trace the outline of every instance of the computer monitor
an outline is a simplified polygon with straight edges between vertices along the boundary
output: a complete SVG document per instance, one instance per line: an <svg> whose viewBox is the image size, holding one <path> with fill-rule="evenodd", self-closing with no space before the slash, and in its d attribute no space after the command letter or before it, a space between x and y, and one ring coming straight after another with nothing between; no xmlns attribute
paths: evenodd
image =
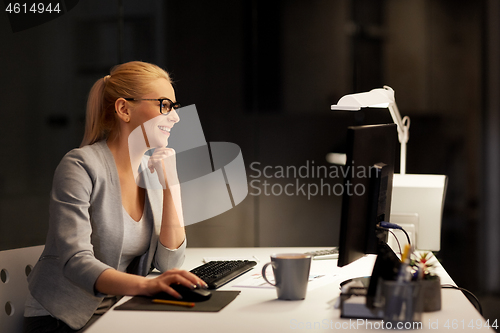
<svg viewBox="0 0 500 333"><path fill-rule="evenodd" d="M376 227L379 222L384 221L389 222L390 215L395 154L397 142L397 132L395 124L384 124L348 127L347 136L347 162L345 168L344 188L341 217L338 266L342 267L370 253L377 254L380 240L383 244L387 238L387 232Z"/></svg>

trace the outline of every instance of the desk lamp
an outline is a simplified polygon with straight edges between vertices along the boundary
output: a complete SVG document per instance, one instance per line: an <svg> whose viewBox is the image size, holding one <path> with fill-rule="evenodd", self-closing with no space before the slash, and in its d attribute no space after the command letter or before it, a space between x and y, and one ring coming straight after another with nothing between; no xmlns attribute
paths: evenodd
<svg viewBox="0 0 500 333"><path fill-rule="evenodd" d="M337 104L331 106L331 110L358 111L363 107L384 108L388 108L394 123L397 124L398 138L401 145L400 168L400 174L402 175L406 174L406 147L409 137L410 118L406 116L402 119L395 101L394 90L388 86L384 86L383 88L374 89L368 92L346 95L339 100Z"/></svg>
<svg viewBox="0 0 500 333"><path fill-rule="evenodd" d="M397 124L398 138L401 145L400 168L400 174L394 174L391 210L391 222L399 224L408 231L417 249L440 251L441 220L447 183L447 177L443 175L406 175L406 147L409 137L410 120L408 116L401 118L400 114L395 101L394 90L388 86L366 92L346 95L341 98L336 105L331 105L331 110L357 111L364 107L379 108L388 108L394 123Z"/></svg>

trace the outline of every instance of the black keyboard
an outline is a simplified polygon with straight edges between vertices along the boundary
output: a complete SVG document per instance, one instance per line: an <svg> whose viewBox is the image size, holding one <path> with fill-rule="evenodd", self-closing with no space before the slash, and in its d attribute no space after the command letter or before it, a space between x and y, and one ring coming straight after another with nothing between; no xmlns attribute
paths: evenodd
<svg viewBox="0 0 500 333"><path fill-rule="evenodd" d="M195 268L189 272L196 275L206 282L210 290L211 289L216 289L249 270L256 265L256 261L242 260L231 260L229 261L211 261Z"/></svg>

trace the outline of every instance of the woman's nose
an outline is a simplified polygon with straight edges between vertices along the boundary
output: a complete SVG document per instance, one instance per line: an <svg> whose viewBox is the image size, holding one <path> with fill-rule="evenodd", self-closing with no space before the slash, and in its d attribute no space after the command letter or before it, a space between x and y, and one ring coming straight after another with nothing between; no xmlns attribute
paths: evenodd
<svg viewBox="0 0 500 333"><path fill-rule="evenodd" d="M168 115L168 119L173 122L176 123L180 121L180 118L176 110L177 109L172 109L172 110Z"/></svg>

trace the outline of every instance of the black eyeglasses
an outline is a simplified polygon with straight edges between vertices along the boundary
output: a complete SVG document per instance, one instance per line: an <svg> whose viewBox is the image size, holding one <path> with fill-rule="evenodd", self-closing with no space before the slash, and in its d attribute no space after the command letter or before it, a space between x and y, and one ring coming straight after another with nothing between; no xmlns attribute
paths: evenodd
<svg viewBox="0 0 500 333"><path fill-rule="evenodd" d="M173 110L171 109L176 109L180 107L181 105L177 102L173 102L169 99L167 98L153 99L143 99L125 98L125 100L130 101L140 101L144 100L149 101L159 101L160 103L160 114L167 115Z"/></svg>

